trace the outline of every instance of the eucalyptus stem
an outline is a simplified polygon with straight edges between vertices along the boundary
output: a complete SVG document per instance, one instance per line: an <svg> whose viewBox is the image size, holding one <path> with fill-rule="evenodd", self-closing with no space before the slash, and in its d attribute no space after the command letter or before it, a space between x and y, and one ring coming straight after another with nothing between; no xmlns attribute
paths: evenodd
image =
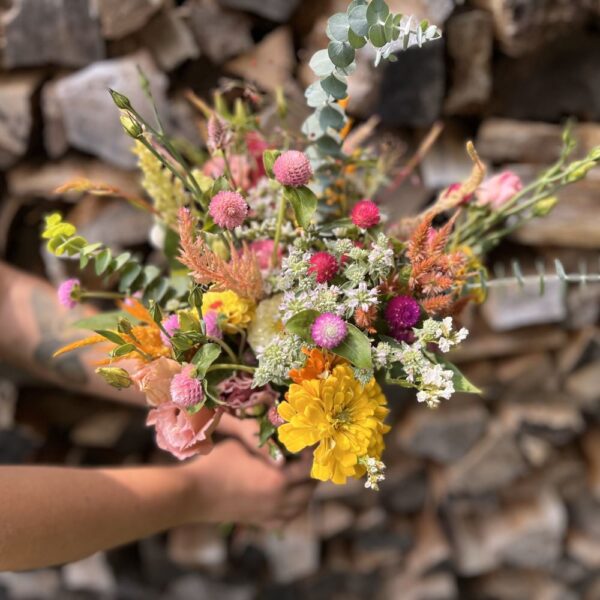
<svg viewBox="0 0 600 600"><path fill-rule="evenodd" d="M116 292L102 291L86 291L80 293L79 297L82 299L122 299L126 298L126 295L121 293Z"/></svg>
<svg viewBox="0 0 600 600"><path fill-rule="evenodd" d="M283 192L281 195L277 216L276 227L274 239L273 253L271 259L271 265L274 270L277 266L279 261L279 247L281 239L283 223L287 204L287 200Z"/></svg>
<svg viewBox="0 0 600 600"><path fill-rule="evenodd" d="M234 364L227 364L223 363L221 364L215 364L208 368L207 373L210 372L222 370L241 371L247 372L253 375L257 368L251 366Z"/></svg>

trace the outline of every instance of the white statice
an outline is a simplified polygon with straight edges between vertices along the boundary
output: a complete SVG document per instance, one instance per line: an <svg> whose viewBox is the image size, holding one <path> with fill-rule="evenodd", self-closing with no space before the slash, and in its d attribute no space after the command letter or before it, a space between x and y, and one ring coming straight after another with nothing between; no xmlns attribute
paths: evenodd
<svg viewBox="0 0 600 600"><path fill-rule="evenodd" d="M379 483L385 480L385 473L386 465L380 460L373 457L365 456L359 458L359 464L363 466L366 470L366 477L365 488L374 490L375 491L379 491Z"/></svg>
<svg viewBox="0 0 600 600"><path fill-rule="evenodd" d="M305 290L312 286L313 282L312 278L308 276L308 272L310 265L311 253L301 248L293 246L290 250L288 256L283 259L281 270L277 283L278 289L285 291L294 288L297 290Z"/></svg>
<svg viewBox="0 0 600 600"><path fill-rule="evenodd" d="M358 286L362 282L364 282L368 272L368 267L366 263L355 262L348 264L344 270L344 277L349 281L352 286Z"/></svg>
<svg viewBox="0 0 600 600"><path fill-rule="evenodd" d="M320 313L332 313L342 317L345 311L345 307L341 299L342 290L338 286L323 284L314 284L310 290L301 291L289 290L284 293L280 309L284 324L288 321L295 315L306 310L314 310Z"/></svg>
<svg viewBox="0 0 600 600"><path fill-rule="evenodd" d="M343 238L326 242L328 251L330 251L339 260L342 256L347 255L351 251L354 246L353 241L347 238Z"/></svg>
<svg viewBox="0 0 600 600"><path fill-rule="evenodd" d="M379 342L377 345L372 347L372 357L374 368L377 370L388 370L392 367L393 363L399 361L399 350L387 342Z"/></svg>
<svg viewBox="0 0 600 600"><path fill-rule="evenodd" d="M302 348L311 347L298 336L286 332L282 332L258 355L259 365L254 374L253 387L258 387L263 386L270 382L281 385L285 384L289 377L289 370L299 368L304 364L306 356L302 353Z"/></svg>
<svg viewBox="0 0 600 600"><path fill-rule="evenodd" d="M374 287L369 288L368 284L364 281L359 283L357 287L345 290L346 306L351 315L357 308L367 311L371 306L377 306L379 302L378 295L378 289Z"/></svg>

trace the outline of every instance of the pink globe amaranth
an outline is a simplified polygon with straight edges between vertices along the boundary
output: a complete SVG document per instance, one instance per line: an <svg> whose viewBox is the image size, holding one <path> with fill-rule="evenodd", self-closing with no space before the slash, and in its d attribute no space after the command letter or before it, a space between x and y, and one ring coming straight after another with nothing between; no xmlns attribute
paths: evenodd
<svg viewBox="0 0 600 600"><path fill-rule="evenodd" d="M326 283L332 280L338 272L339 266L337 259L328 252L322 251L314 254L310 259L310 266L308 270L308 273L316 275L316 281L319 283Z"/></svg>
<svg viewBox="0 0 600 600"><path fill-rule="evenodd" d="M523 189L523 184L520 178L514 173L510 171L505 171L485 181L476 192L477 199L477 203L482 206L488 206L494 210L498 210L507 202Z"/></svg>
<svg viewBox="0 0 600 600"><path fill-rule="evenodd" d="M173 314L162 320L162 326L166 332L166 335L161 329L160 336L165 346L171 347L170 337L172 337L174 333L180 329L180 324L179 317L177 314Z"/></svg>
<svg viewBox="0 0 600 600"><path fill-rule="evenodd" d="M274 247L274 241L269 239L262 240L257 240L250 243L250 250L256 255L258 264L261 271L267 271L271 268L271 264ZM280 246L278 249L278 265L281 260L282 254L282 250Z"/></svg>
<svg viewBox="0 0 600 600"><path fill-rule="evenodd" d="M313 174L312 168L309 159L303 152L291 150L283 153L277 158L273 166L274 175L278 182L285 186L296 187L301 187L308 184Z"/></svg>
<svg viewBox="0 0 600 600"><path fill-rule="evenodd" d="M385 310L385 318L391 331L399 334L403 331L411 328L416 325L420 317L420 307L417 301L413 298L409 296L397 296L390 300Z"/></svg>
<svg viewBox="0 0 600 600"><path fill-rule="evenodd" d="M59 287L57 293L59 303L67 308L72 309L76 307L78 303L81 283L79 279L73 278L64 281Z"/></svg>
<svg viewBox="0 0 600 600"><path fill-rule="evenodd" d="M358 227L364 229L368 229L377 225L380 223L381 217L378 206L370 200L362 200L355 205L351 213L351 221Z"/></svg>
<svg viewBox="0 0 600 600"><path fill-rule="evenodd" d="M249 210L249 206L241 195L236 192L226 191L221 191L212 198L209 207L209 213L217 225L223 228L231 230L242 225L248 214Z"/></svg>
<svg viewBox="0 0 600 600"><path fill-rule="evenodd" d="M169 452L179 460L184 460L200 454L208 454L211 450L213 445L211 436L217 427L223 412L221 409L211 409L204 407L195 414L190 414L173 403L163 403L155 409L151 410L147 418L147 425L155 427L157 445L162 449Z"/></svg>
<svg viewBox="0 0 600 600"><path fill-rule="evenodd" d="M177 406L184 409L194 407L204 398L204 394L202 384L194 375L195 367L189 364L183 367L180 373L174 376L170 385L171 400Z"/></svg>
<svg viewBox="0 0 600 600"><path fill-rule="evenodd" d="M333 349L343 342L348 333L347 323L342 318L332 313L323 313L316 318L311 328L311 335L314 342L319 346L326 349Z"/></svg>
<svg viewBox="0 0 600 600"><path fill-rule="evenodd" d="M273 405L268 409L267 417L271 424L275 427L279 427L285 423L285 421L279 414L277 405Z"/></svg>

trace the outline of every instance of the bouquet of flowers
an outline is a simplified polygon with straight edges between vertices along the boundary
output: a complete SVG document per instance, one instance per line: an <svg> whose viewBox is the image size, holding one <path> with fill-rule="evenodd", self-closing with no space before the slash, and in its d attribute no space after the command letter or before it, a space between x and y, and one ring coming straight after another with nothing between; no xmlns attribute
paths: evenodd
<svg viewBox="0 0 600 600"><path fill-rule="evenodd" d="M375 198L388 179L393 158L370 144L362 126L354 129L345 111L348 79L354 69L357 50L367 45L379 60L396 60L396 52L436 40L441 34L435 26L390 12L384 0L353 0L346 11L332 16L328 24L329 46L310 61L317 80L305 92L312 111L300 133L286 128L286 98L277 96L279 123L267 130L256 116L262 99L252 88L234 84L216 93L213 107L192 96L203 117L206 151L192 150L165 135L159 116L154 124L145 119L122 93L111 91L126 133L132 137L148 198L133 198L110 187L78 179L59 190L121 196L155 215L153 239L165 256L160 266L143 264L128 252L114 257L110 249L85 239L57 213L47 217L43 234L52 253L77 259L82 270L90 265L112 285L119 309L84 323L94 334L61 350L59 354L92 344L107 344L106 360L96 372L117 389L136 385L146 396L149 407L147 423L155 428L157 444L182 460L211 450L211 436L223 412L260 421L260 445L268 444L273 453L295 453L314 446L312 477L342 485L349 477L366 479L366 487L376 489L384 476L383 452L388 410L383 384L415 389L417 401L434 408L457 392L479 393L446 356L469 335L456 321L468 302L484 302L488 276L483 263L487 252L527 220L547 215L556 203L556 189L581 178L600 161L600 148L579 161L568 160L575 147L568 131L560 161L526 186L510 171L485 180L485 169L471 143L466 146L474 165L470 178L443 191L425 212L395 223L387 221ZM67 307L98 294L72 279L61 284L58 295ZM152 102L150 87L142 74L142 84Z"/></svg>

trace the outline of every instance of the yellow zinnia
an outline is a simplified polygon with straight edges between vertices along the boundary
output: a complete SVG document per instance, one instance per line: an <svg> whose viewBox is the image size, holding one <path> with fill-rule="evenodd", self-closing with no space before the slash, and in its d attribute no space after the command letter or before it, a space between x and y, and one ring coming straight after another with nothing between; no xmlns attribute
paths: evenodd
<svg viewBox="0 0 600 600"><path fill-rule="evenodd" d="M279 427L279 439L290 452L296 453L309 446L319 444L314 452L314 459L311 476L322 481L330 480L337 484L344 484L348 477L362 477L366 469L358 461L367 457L379 459L384 448L383 436L390 428L382 423L388 413L386 398L374 378L365 386L355 379L351 367L345 364L336 366L328 378L307 380L299 384L292 384L287 395L287 401L280 404L278 408L279 415L287 422Z"/></svg>
<svg viewBox="0 0 600 600"><path fill-rule="evenodd" d="M203 295L202 306L202 314L205 315L210 311L214 311L226 318L221 324L221 328L228 333L235 333L236 330L246 328L253 318L255 310L255 306L254 302L248 299L238 296L235 292L227 290L222 292L208 292Z"/></svg>

